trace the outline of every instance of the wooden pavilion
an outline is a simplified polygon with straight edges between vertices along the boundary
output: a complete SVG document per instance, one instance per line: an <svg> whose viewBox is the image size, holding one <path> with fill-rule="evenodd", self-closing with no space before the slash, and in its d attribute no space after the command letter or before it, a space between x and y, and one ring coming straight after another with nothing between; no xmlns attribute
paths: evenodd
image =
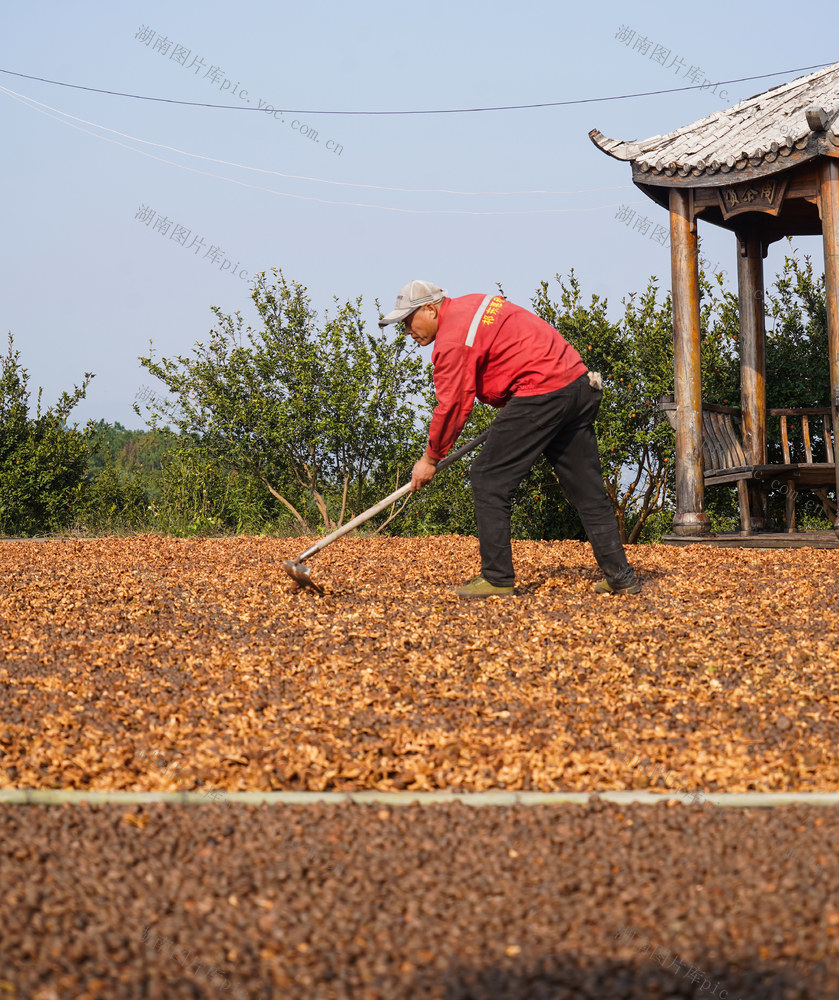
<svg viewBox="0 0 839 1000"><path fill-rule="evenodd" d="M839 502L839 472L836 460L839 441L839 69L837 64L771 89L668 134L630 143L610 139L593 129L589 134L598 149L631 164L633 183L670 213L675 397L661 404L676 430L676 510L671 541L682 544L693 541L769 546L812 544L839 546L839 513L832 532L796 532L794 496L800 487L825 491L836 487ZM766 386L763 261L769 244L785 236L823 235L829 350L830 399L817 409L766 410ZM697 223L698 219L733 231L737 238L740 335L741 409L703 404L700 367L699 259ZM740 536L710 536L709 518L704 511L704 487L716 483L738 484L741 521ZM772 488L787 493L785 532L770 532L767 501ZM767 463L767 419L779 418L784 464ZM788 422L794 423L804 454L791 452ZM813 443L824 453L814 455Z"/></svg>

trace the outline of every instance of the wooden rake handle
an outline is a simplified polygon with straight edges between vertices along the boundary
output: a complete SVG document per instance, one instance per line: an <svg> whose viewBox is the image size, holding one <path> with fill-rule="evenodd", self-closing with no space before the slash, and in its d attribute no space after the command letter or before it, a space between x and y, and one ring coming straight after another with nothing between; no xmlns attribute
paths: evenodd
<svg viewBox="0 0 839 1000"><path fill-rule="evenodd" d="M384 510L409 492L412 484L408 482L391 494L317 542L298 556L292 563L301 563L344 535L363 524ZM442 471L460 459L485 441L489 433L488 429L449 454L437 465L437 473Z"/></svg>

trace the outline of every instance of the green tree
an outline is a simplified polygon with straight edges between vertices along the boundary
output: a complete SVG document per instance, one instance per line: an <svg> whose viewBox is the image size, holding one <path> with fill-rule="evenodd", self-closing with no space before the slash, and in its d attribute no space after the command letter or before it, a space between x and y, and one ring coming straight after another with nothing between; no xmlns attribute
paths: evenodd
<svg viewBox="0 0 839 1000"><path fill-rule="evenodd" d="M159 480L163 465L173 445L174 437L166 428L159 430L137 430L127 429L120 422L109 423L101 419L95 426L95 433L92 441L89 468L94 476L109 463L122 474L140 474L145 477L150 494L159 496Z"/></svg>
<svg viewBox="0 0 839 1000"><path fill-rule="evenodd" d="M782 270L765 294L766 336L766 392L768 409L822 407L829 405L830 396L824 276L815 276L810 257L799 260L793 254L786 256ZM739 301L736 292L725 291L713 304L714 324L702 322L707 331L702 340L703 362L703 400L736 407L740 406L739 331ZM731 487L715 487L706 492L706 510L711 518L712 530L734 530L740 521L735 489ZM803 525L829 527L836 513L831 490L814 490L818 504L805 491L797 496L797 521ZM767 429L767 456L769 463L783 462L779 419L769 417ZM771 517L777 524L784 523L784 497L777 491L770 498ZM820 422L811 420L810 428L814 449L823 448L823 431ZM792 447L803 453L800 424L792 422L789 429ZM821 523L816 515L820 510L829 519Z"/></svg>
<svg viewBox="0 0 839 1000"><path fill-rule="evenodd" d="M155 516L162 496L161 487L162 465L175 436L165 431L128 430L117 421L112 425L101 419L94 426L89 442L88 476L90 483L88 507L85 520L87 528L98 532L139 529L149 525L160 528Z"/></svg>
<svg viewBox="0 0 839 1000"><path fill-rule="evenodd" d="M147 523L148 497L142 477L135 472L122 473L109 461L101 471L91 480L87 508L87 527L99 531L134 530L142 528Z"/></svg>
<svg viewBox="0 0 839 1000"><path fill-rule="evenodd" d="M768 408L799 408L830 406L830 388L827 320L824 275L814 275L811 257L805 256L802 263L794 254L786 257L782 273L777 277L767 303L766 379ZM807 496L807 490L796 495L797 522L802 526L830 528L836 515L836 490L812 489L819 502ZM770 418L768 430L768 456L770 461L783 462L779 418ZM824 450L824 428L820 420L810 418L811 443L817 453ZM800 423L792 422L789 429L792 449L801 455L804 447ZM772 517L782 524L783 498L779 495L774 498Z"/></svg>
<svg viewBox="0 0 839 1000"><path fill-rule="evenodd" d="M90 422L82 432L76 425L67 427L67 418L79 401L85 397L87 387L93 375L86 372L81 386L74 386L73 393L63 392L57 404L42 412L42 388L38 391L36 415L30 416L29 372L20 364L20 352L14 350L12 334L8 335L8 353L0 361L0 533L26 535L63 529L71 525L84 508L87 492L88 439L92 429Z"/></svg>
<svg viewBox="0 0 839 1000"><path fill-rule="evenodd" d="M665 510L673 465L673 439L656 406L660 397L673 390L672 339L669 296L659 305L657 283L653 278L637 301L634 294L625 299L623 323L613 323L607 317L607 302L594 294L588 305L584 304L581 288L573 270L567 280L556 276L561 291L558 303L551 300L547 281L542 282L533 300L534 311L560 332L579 352L588 368L603 375L603 400L596 424L606 490L614 507L622 540L627 543L638 542L647 523Z"/></svg>
<svg viewBox="0 0 839 1000"><path fill-rule="evenodd" d="M417 445L417 426L409 398L422 391L422 363L408 350L404 330L389 340L386 333L368 334L361 313L361 299L336 305L336 314L320 323L303 286L274 271L272 284L263 272L257 279L251 296L263 324L260 330L244 329L241 315L226 316L213 306L218 321L206 344L197 344L192 356L169 359L140 358L142 365L165 385L173 400L152 397L147 406L154 426L164 418L184 436L199 442L206 454L244 475L256 478L293 517L300 528L309 532L318 522L329 530L370 506L379 492L410 467Z"/></svg>
<svg viewBox="0 0 839 1000"><path fill-rule="evenodd" d="M674 434L657 406L662 396L673 394L674 377L673 360L672 303L669 293L660 301L657 278L652 277L643 293L628 295L623 301L623 317L616 323L607 319L607 302L594 295L586 306L573 270L566 281L559 276L560 301L551 301L547 281L542 283L533 301L534 311L556 328L578 350L589 369L601 372L604 382L603 400L596 424L606 491L613 503L622 540L627 544L659 537L673 522ZM700 267L700 337L704 400L735 405L739 394L739 368L736 349L737 333L736 297L724 292L721 274L710 280ZM734 516L731 491L715 492L710 501L713 515L723 520Z"/></svg>
<svg viewBox="0 0 839 1000"><path fill-rule="evenodd" d="M256 478L246 472L241 472L210 454L199 439L171 434L172 442L162 470L160 500L151 505L151 521L158 529L178 535L202 535L230 532L265 533L283 527L283 508Z"/></svg>
<svg viewBox="0 0 839 1000"><path fill-rule="evenodd" d="M417 535L452 534L477 535L477 529L469 473L473 461L480 449L437 476L419 492L410 495L410 500L401 516L388 528L391 534L412 536ZM452 450L478 435L490 425L496 412L493 408L477 402L460 436L453 446ZM423 453L430 417L435 401L431 364L426 367L426 384L423 402L417 407L420 424L420 437L416 451L416 457ZM402 478L405 483L409 477L412 464Z"/></svg>
<svg viewBox="0 0 839 1000"><path fill-rule="evenodd" d="M767 408L823 407L830 403L827 326L824 275L814 276L811 258L807 255L802 263L793 255L786 257L783 270L775 281L766 303L767 328L766 357L767 375ZM779 450L776 459L781 460Z"/></svg>

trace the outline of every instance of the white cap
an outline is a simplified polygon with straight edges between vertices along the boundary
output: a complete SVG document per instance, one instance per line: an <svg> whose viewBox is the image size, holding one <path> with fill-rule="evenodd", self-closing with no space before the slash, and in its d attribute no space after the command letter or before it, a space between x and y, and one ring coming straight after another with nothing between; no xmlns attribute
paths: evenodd
<svg viewBox="0 0 839 1000"><path fill-rule="evenodd" d="M415 279L403 286L398 293L394 310L379 320L380 329L392 323L406 319L411 313L424 304L439 300L447 295L446 291L431 282Z"/></svg>

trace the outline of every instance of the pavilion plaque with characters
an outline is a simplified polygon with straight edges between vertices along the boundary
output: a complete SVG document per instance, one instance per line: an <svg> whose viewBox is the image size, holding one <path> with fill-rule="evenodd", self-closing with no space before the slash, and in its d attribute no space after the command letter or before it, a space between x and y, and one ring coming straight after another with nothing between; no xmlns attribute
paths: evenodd
<svg viewBox="0 0 839 1000"><path fill-rule="evenodd" d="M726 220L740 213L758 211L777 216L782 206L787 183L787 178L767 177L717 189L720 208Z"/></svg>

